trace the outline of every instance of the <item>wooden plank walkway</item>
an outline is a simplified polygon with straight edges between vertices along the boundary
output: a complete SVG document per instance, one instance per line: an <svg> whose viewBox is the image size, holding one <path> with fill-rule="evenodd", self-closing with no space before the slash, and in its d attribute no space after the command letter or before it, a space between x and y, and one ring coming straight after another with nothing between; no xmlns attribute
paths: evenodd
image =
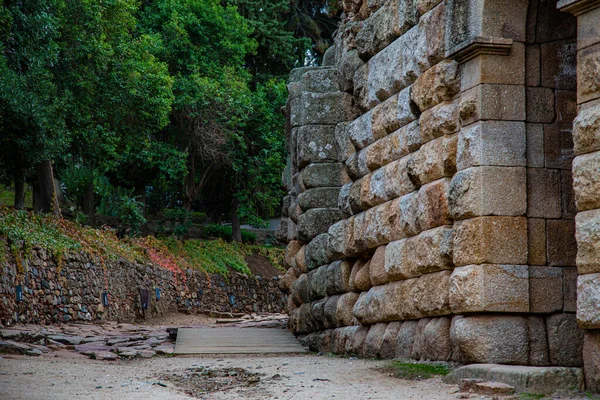
<svg viewBox="0 0 600 400"><path fill-rule="evenodd" d="M174 355L193 354L244 354L267 353L303 353L307 351L298 341L290 331L284 329L268 328L210 327L201 328L178 328Z"/></svg>

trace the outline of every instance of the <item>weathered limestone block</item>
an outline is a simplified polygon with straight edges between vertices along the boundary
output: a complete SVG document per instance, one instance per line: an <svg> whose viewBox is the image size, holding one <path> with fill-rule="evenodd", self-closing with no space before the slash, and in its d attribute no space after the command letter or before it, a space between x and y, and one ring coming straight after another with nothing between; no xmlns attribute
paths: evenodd
<svg viewBox="0 0 600 400"><path fill-rule="evenodd" d="M421 143L425 143L444 135L449 135L458 131L459 129L459 110L457 101L451 102L444 102L434 107L423 112L420 118L420 127Z"/></svg>
<svg viewBox="0 0 600 400"><path fill-rule="evenodd" d="M600 174L600 151L592 153L578 156L573 160L573 185L575 192L576 205L579 211L583 211L593 209L600 208L600 179L598 178Z"/></svg>
<svg viewBox="0 0 600 400"><path fill-rule="evenodd" d="M311 315L314 321L315 325L315 329L320 330L325 329L325 306L329 298L326 297L315 301L311 302Z"/></svg>
<svg viewBox="0 0 600 400"><path fill-rule="evenodd" d="M369 208L366 199L364 202L362 197L368 195L369 191L370 182L371 176L367 175L353 182L352 187L351 185L349 192L348 201L351 210L353 214L357 214Z"/></svg>
<svg viewBox="0 0 600 400"><path fill-rule="evenodd" d="M530 168L526 171L528 175L527 194L528 203L527 212L528 217L543 218L561 218L561 196L560 171L556 170L541 168Z"/></svg>
<svg viewBox="0 0 600 400"><path fill-rule="evenodd" d="M355 326L347 328L349 338L346 342L346 353L351 354L359 355L363 353L363 349L369 329L369 327L363 326Z"/></svg>
<svg viewBox="0 0 600 400"><path fill-rule="evenodd" d="M416 121L401 128L372 144L363 150L365 154L366 165L369 170L373 171L400 158L405 156L419 147L419 123Z"/></svg>
<svg viewBox="0 0 600 400"><path fill-rule="evenodd" d="M551 266L576 266L576 261L577 245L575 237L575 221L567 219L560 220L547 220L547 250L548 264Z"/></svg>
<svg viewBox="0 0 600 400"><path fill-rule="evenodd" d="M536 316L528 316L527 321L529 332L529 343L530 347L529 352L529 365L536 366L546 366L550 364L548 350L548 340L544 318Z"/></svg>
<svg viewBox="0 0 600 400"><path fill-rule="evenodd" d="M366 212L362 212L353 216L349 220L349 224L351 220L352 226L352 238L348 245L348 250L350 255L358 254L363 252L368 249L366 238L364 237L364 233L367 228Z"/></svg>
<svg viewBox="0 0 600 400"><path fill-rule="evenodd" d="M332 264L336 264L336 268L334 277L335 287L338 293L343 293L351 291L350 281L350 277L353 264L346 260L342 261L336 261Z"/></svg>
<svg viewBox="0 0 600 400"><path fill-rule="evenodd" d="M308 67L303 67L295 68L290 71L290 73L288 81L291 82L299 82L303 79L302 78L307 72L320 69L320 67L315 67L312 66Z"/></svg>
<svg viewBox="0 0 600 400"><path fill-rule="evenodd" d="M432 9L443 0L416 0L415 2L418 13L421 15L425 14L427 12Z"/></svg>
<svg viewBox="0 0 600 400"><path fill-rule="evenodd" d="M573 312L573 313L577 311L577 277L578 275L577 268L568 268L564 267L566 268L562 268L563 272L563 311L566 312Z"/></svg>
<svg viewBox="0 0 600 400"><path fill-rule="evenodd" d="M337 312L338 304L340 297L339 295L335 295L327 298L324 308L323 307L324 313L324 326L326 329L335 328L340 326L340 322L337 317Z"/></svg>
<svg viewBox="0 0 600 400"><path fill-rule="evenodd" d="M363 210L376 206L385 202L388 200L385 188L385 180L384 171L380 169L371 174L367 175L361 182L360 191L360 197L359 201L360 207Z"/></svg>
<svg viewBox="0 0 600 400"><path fill-rule="evenodd" d="M595 392L600 392L600 331L587 331L585 334L583 349L583 359L586 389Z"/></svg>
<svg viewBox="0 0 600 400"><path fill-rule="evenodd" d="M525 85L525 47L524 43L513 42L510 51L509 55L505 55L483 54L465 62L461 66L461 90L465 91L475 86L488 83L493 84ZM536 66L539 71L539 53ZM534 69L528 65L527 71L530 72ZM539 85L539 83L531 83L534 85Z"/></svg>
<svg viewBox="0 0 600 400"><path fill-rule="evenodd" d="M419 275L422 275L441 270L449 269L453 269L452 257L454 233L453 229L449 226L444 226L428 230L423 232L416 237L410 238L407 241L409 247L408 250L409 257L404 264L412 265L406 269L410 271L416 270Z"/></svg>
<svg viewBox="0 0 600 400"><path fill-rule="evenodd" d="M600 107L590 107L581 110L573 122L573 130L574 152L578 155L600 150Z"/></svg>
<svg viewBox="0 0 600 400"><path fill-rule="evenodd" d="M309 296L311 300L315 300L323 298L327 296L327 272L328 266L324 265L311 271L306 275L308 284Z"/></svg>
<svg viewBox="0 0 600 400"><path fill-rule="evenodd" d="M340 187L318 187L309 189L301 193L298 197L298 203L304 213L305 212L310 209L317 208L336 208L338 205L338 200L340 191Z"/></svg>
<svg viewBox="0 0 600 400"><path fill-rule="evenodd" d="M600 274L589 274L585 275L579 275L577 279L577 321L580 327L584 329L600 329Z"/></svg>
<svg viewBox="0 0 600 400"><path fill-rule="evenodd" d="M439 138L424 144L418 151L412 154L407 164L407 172L412 182L418 187L419 187L425 184L444 177L444 148L444 138Z"/></svg>
<svg viewBox="0 0 600 400"><path fill-rule="evenodd" d="M600 273L600 210L591 210L578 213L576 219L577 259L577 266L580 274Z"/></svg>
<svg viewBox="0 0 600 400"><path fill-rule="evenodd" d="M329 235L329 250L334 258L341 258L349 254L349 243L352 239L352 231L353 225L346 219L337 222L330 227L328 231Z"/></svg>
<svg viewBox="0 0 600 400"><path fill-rule="evenodd" d="M427 322L422 331L422 340L420 348L418 352L421 360L430 360L449 361L452 354L452 342L450 336L451 318L447 317L442 317L440 318L433 318Z"/></svg>
<svg viewBox="0 0 600 400"><path fill-rule="evenodd" d="M323 93L339 91L338 80L338 73L336 68L320 67L322 68L314 68L306 71L302 76L300 80L302 92Z"/></svg>
<svg viewBox="0 0 600 400"><path fill-rule="evenodd" d="M409 358L418 359L422 359L421 355L425 350L426 345L425 340L424 331L427 325L431 320L431 318L422 318L418 320L415 332L415 337L412 351Z"/></svg>
<svg viewBox="0 0 600 400"><path fill-rule="evenodd" d="M557 267L529 266L529 286L530 312L535 313L549 313L563 310L563 268Z"/></svg>
<svg viewBox="0 0 600 400"><path fill-rule="evenodd" d="M366 59L376 54L387 46L395 39L403 34L418 22L418 16L413 0L387 0L384 5L375 12L363 23L362 28L356 36L356 46L362 59Z"/></svg>
<svg viewBox="0 0 600 400"><path fill-rule="evenodd" d="M386 245L377 248L371 259L370 268L370 277L371 283L375 286L381 285L390 282L390 277L389 277L385 267L385 263Z"/></svg>
<svg viewBox="0 0 600 400"><path fill-rule="evenodd" d="M341 161L340 150L338 147L335 135L335 126L327 125L306 125L295 129L295 134L297 146L297 164L300 169L311 163L337 162Z"/></svg>
<svg viewBox="0 0 600 400"><path fill-rule="evenodd" d="M386 276L389 281L395 281L412 277L418 276L419 273L414 263L411 263L411 255L407 239L401 239L403 240L394 241L388 244L385 249L384 267Z"/></svg>
<svg viewBox="0 0 600 400"><path fill-rule="evenodd" d="M291 240L288 244L285 249L284 257L284 261L286 265L291 266L292 264L292 260L296 255L302 246L300 242L296 240Z"/></svg>
<svg viewBox="0 0 600 400"><path fill-rule="evenodd" d="M576 74L577 78L577 103L583 103L600 97L600 79L598 76L598 71L600 68L600 44L595 45L581 50L577 53L577 70ZM570 45L571 53L575 50Z"/></svg>
<svg viewBox="0 0 600 400"><path fill-rule="evenodd" d="M354 104L354 99L352 95L342 92L335 92L331 93L303 93L299 98L293 99L290 103L290 119L292 127L303 125L307 125L320 124L324 125L353 120L357 115L357 110Z"/></svg>
<svg viewBox="0 0 600 400"><path fill-rule="evenodd" d="M428 70L431 66L435 65L444 59L445 53L445 3L442 3L422 16L419 22L419 33L417 46L415 50L417 51L417 62L422 72Z"/></svg>
<svg viewBox="0 0 600 400"><path fill-rule="evenodd" d="M365 340L363 350L362 356L370 358L379 358L381 355L381 351L383 344L383 340L388 323L378 323L370 326L369 332Z"/></svg>
<svg viewBox="0 0 600 400"><path fill-rule="evenodd" d="M299 308L295 309L290 317L290 323L292 323L292 330L297 334L305 334L313 332L319 329L315 321L312 317L310 304L302 304Z"/></svg>
<svg viewBox="0 0 600 400"><path fill-rule="evenodd" d="M412 86L411 95L412 100L416 103L420 110L424 111L444 101L452 100L455 95L459 93L459 82L460 84L458 63L451 61L444 61L437 64L422 74L415 82Z"/></svg>
<svg viewBox="0 0 600 400"><path fill-rule="evenodd" d="M373 99L372 101L369 96L369 67L370 63L365 63L357 67L353 77L353 93L357 103L361 110L366 111L374 106L379 103L379 100ZM357 56L358 59L358 53Z"/></svg>
<svg viewBox="0 0 600 400"><path fill-rule="evenodd" d="M363 61L360 58L356 49L343 49L343 53L340 56L338 62L338 83L341 91L352 92L354 85L354 77L356 72L361 66L365 65Z"/></svg>
<svg viewBox="0 0 600 400"><path fill-rule="evenodd" d="M350 274L349 281L349 285L350 291L360 292L356 286L356 276L359 270L366 264L365 260L358 258L360 259L357 259L353 262L352 267Z"/></svg>
<svg viewBox="0 0 600 400"><path fill-rule="evenodd" d="M295 264L296 269L302 273L307 273L308 271L307 265L306 262L306 245L303 245L298 252L294 258Z"/></svg>
<svg viewBox="0 0 600 400"><path fill-rule="evenodd" d="M401 312L403 299L402 288L404 282L393 282L385 285L372 287L369 291L361 294L353 309L354 315L361 324L371 324L379 322L387 322L401 319Z"/></svg>
<svg viewBox="0 0 600 400"><path fill-rule="evenodd" d="M497 166L526 166L526 136L525 123L510 121L481 121L462 129L459 133L457 152L457 169L462 170L474 166L490 165Z"/></svg>
<svg viewBox="0 0 600 400"><path fill-rule="evenodd" d="M401 358L406 358L410 357L413 353L414 343L417 331L418 321L404 321L401 326L397 336L396 347L396 357Z"/></svg>
<svg viewBox="0 0 600 400"><path fill-rule="evenodd" d="M307 189L317 187L340 187L351 181L347 173L345 165L340 163L320 163L318 164L311 164L302 170L299 178L303 186Z"/></svg>
<svg viewBox="0 0 600 400"><path fill-rule="evenodd" d="M340 326L347 326L356 325L355 320L353 314L353 308L357 300L358 300L359 294L354 292L349 292L341 295L338 301L337 306L336 317Z"/></svg>
<svg viewBox="0 0 600 400"><path fill-rule="evenodd" d="M340 161L344 161L348 159L355 151L354 145L350 139L348 129L349 122L343 122L336 125L334 133L337 146L339 153L339 157Z"/></svg>
<svg viewBox="0 0 600 400"><path fill-rule="evenodd" d="M418 192L413 192L403 196L399 199L400 219L399 217L400 227L405 236L408 237L417 235L420 231L417 220L419 211L419 203Z"/></svg>
<svg viewBox="0 0 600 400"><path fill-rule="evenodd" d="M456 220L488 215L520 216L525 214L527 203L527 188L526 169L522 167L504 167L483 166L479 167L473 167L460 171L453 176L449 191L449 202L452 218Z"/></svg>
<svg viewBox="0 0 600 400"><path fill-rule="evenodd" d="M457 167L456 163L457 157L458 133L448 136L443 137L443 147L444 177L452 177L457 171Z"/></svg>
<svg viewBox="0 0 600 400"><path fill-rule="evenodd" d="M371 58L368 63L368 81L367 104L369 108L385 100L409 85L414 81L421 72L416 60L417 41L420 33L418 27L414 27L405 34L397 39L384 49ZM399 99L399 106L401 102Z"/></svg>
<svg viewBox="0 0 600 400"><path fill-rule="evenodd" d="M528 87L526 92L527 100L527 122L550 123L555 119L555 112L554 108L555 102L554 92L551 88L535 87Z"/></svg>
<svg viewBox="0 0 600 400"><path fill-rule="evenodd" d="M421 315L430 317L450 314L450 303L449 299L451 271L439 271L441 272L432 273L421 276L416 283L415 298L416 305ZM449 329L449 320L448 327Z"/></svg>
<svg viewBox="0 0 600 400"><path fill-rule="evenodd" d="M463 126L469 125L480 120L500 120L525 121L525 90L524 86L491 84L484 84L473 87L462 93L460 101L460 118Z"/></svg>
<svg viewBox="0 0 600 400"><path fill-rule="evenodd" d="M306 261L307 269L310 270L317 268L322 265L328 264L331 260L332 256L331 252L329 248L329 234L324 233L317 236L307 244L305 252Z"/></svg>
<svg viewBox="0 0 600 400"><path fill-rule="evenodd" d="M429 183L420 188L418 194L418 205L417 224L420 232L451 223L450 211L448 201L448 195L450 184L450 179L445 178Z"/></svg>
<svg viewBox="0 0 600 400"><path fill-rule="evenodd" d="M574 367L579 367L583 366L583 358L582 353L584 338L584 332L578 327L575 314L560 313L550 316L546 318L546 322L549 352L550 365Z"/></svg>
<svg viewBox="0 0 600 400"><path fill-rule="evenodd" d="M528 267L524 265L506 265L484 264L482 265L472 265L455 268L452 274L450 290L450 305L454 313L477 312L529 312L529 278Z"/></svg>
<svg viewBox="0 0 600 400"><path fill-rule="evenodd" d="M455 266L459 266L488 263L499 264L524 265L527 263L527 220L523 217L479 217L466 220L455 222L455 234L453 254Z"/></svg>
<svg viewBox="0 0 600 400"><path fill-rule="evenodd" d="M453 345L453 353L452 357L454 361L465 363L491 363L506 364L527 365L529 360L529 339L527 318L518 316L472 316L468 317L456 316L452 319L450 334Z"/></svg>
<svg viewBox="0 0 600 400"><path fill-rule="evenodd" d="M339 221L342 217L341 212L336 208L314 208L308 210L298 218L298 235L299 239L305 242L308 242L318 235L327 232L330 226Z"/></svg>
<svg viewBox="0 0 600 400"><path fill-rule="evenodd" d="M375 139L379 140L400 127L402 122L398 117L398 95L395 95L373 108L372 113L372 132Z"/></svg>
<svg viewBox="0 0 600 400"><path fill-rule="evenodd" d="M289 268L286 272L281 280L280 280L278 285L281 290L286 293L289 293L293 284L297 278L296 272L295 272L294 268Z"/></svg>
<svg viewBox="0 0 600 400"><path fill-rule="evenodd" d="M347 129L349 137L356 149L361 149L372 143L377 139L373 136L372 125L372 112L370 111L357 118L353 121L349 123Z"/></svg>
<svg viewBox="0 0 600 400"><path fill-rule="evenodd" d="M380 349L379 356L384 359L396 358L397 338L398 334L402 325L402 321L394 321L388 323L385 331L383 337L382 343Z"/></svg>
<svg viewBox="0 0 600 400"><path fill-rule="evenodd" d="M337 207L341 210L344 217L348 217L352 215L352 212L349 200L350 191L353 183L348 183L341 187L339 194Z"/></svg>
<svg viewBox="0 0 600 400"><path fill-rule="evenodd" d="M411 156L406 156L385 166L382 168L386 185L384 187L387 199L393 199L412 192L416 189L408 174L407 164Z"/></svg>
<svg viewBox="0 0 600 400"><path fill-rule="evenodd" d="M310 303L311 299L308 284L308 276L305 274L301 274L292 285L292 297L295 304L299 307L305 303Z"/></svg>
<svg viewBox="0 0 600 400"><path fill-rule="evenodd" d="M368 291L373 285L370 280L370 260L360 266L361 267L357 271L354 282L356 289L362 292Z"/></svg>
<svg viewBox="0 0 600 400"><path fill-rule="evenodd" d="M328 296L332 296L340 293L339 292L336 287L336 278L338 261L331 264L327 266L326 283L326 291Z"/></svg>

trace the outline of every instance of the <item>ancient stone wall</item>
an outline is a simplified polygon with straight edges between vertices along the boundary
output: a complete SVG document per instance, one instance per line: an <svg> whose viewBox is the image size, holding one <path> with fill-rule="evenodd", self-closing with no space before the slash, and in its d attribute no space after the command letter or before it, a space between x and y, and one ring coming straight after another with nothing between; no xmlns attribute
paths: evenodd
<svg viewBox="0 0 600 400"><path fill-rule="evenodd" d="M289 292L290 327L315 349L383 357L407 357L475 363L581 366L583 338L581 309L576 306L577 280L573 178L579 211L577 156L572 178L573 148L572 122L576 115L576 20L556 8L556 1L400 0L374 1L344 2L345 15L335 38L335 47L326 53L324 68L299 68L290 75L288 100L290 160L283 235L289 242L285 259L290 267L282 283ZM587 179L598 184L598 164L588 164ZM583 191L597 196L600 190L587 182ZM600 150L592 145L579 153L575 139L576 154ZM597 199L587 203L590 209L598 208ZM598 236L598 222L589 228ZM580 213L577 234L581 246Z"/></svg>
<svg viewBox="0 0 600 400"><path fill-rule="evenodd" d="M159 266L125 262L106 262L103 267L99 260L86 254L68 254L61 267L57 266L52 256L39 247L33 250L30 258L19 268L7 247L3 253L8 256L7 262L1 264L0 283L0 324L9 325L17 322L46 324L55 322L113 320L131 322L135 320L164 315L169 312L180 310L192 312L210 310L222 312L285 312L286 296L279 290L277 278L251 277L233 272L226 278L218 275L189 270L176 274ZM147 310L141 308L140 288L149 290L150 300ZM16 286L21 286L23 296L21 301L17 300ZM104 307L102 295L106 291L109 305ZM6 246L5 242L0 240L0 245Z"/></svg>

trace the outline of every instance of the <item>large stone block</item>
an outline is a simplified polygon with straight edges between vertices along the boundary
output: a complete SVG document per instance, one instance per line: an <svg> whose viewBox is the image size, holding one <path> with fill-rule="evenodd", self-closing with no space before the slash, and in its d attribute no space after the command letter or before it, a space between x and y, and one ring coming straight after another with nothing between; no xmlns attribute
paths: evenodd
<svg viewBox="0 0 600 400"><path fill-rule="evenodd" d="M527 173L527 198L528 202L527 207L527 216L537 218L561 218L561 196L560 171L558 170L539 168L528 168Z"/></svg>
<svg viewBox="0 0 600 400"><path fill-rule="evenodd" d="M462 170L474 166L488 165L493 166L526 166L526 131L524 122L504 121L481 121L462 129L459 134L457 153L457 169Z"/></svg>
<svg viewBox="0 0 600 400"><path fill-rule="evenodd" d="M420 359L444 361L449 361L452 354L452 342L450 336L451 318L445 317L433 318L427 322L422 331L422 339L419 351Z"/></svg>
<svg viewBox="0 0 600 400"><path fill-rule="evenodd" d="M407 166L409 160L411 156L406 156L385 166L382 168L384 176L385 185L384 186L386 198L391 199L413 192L415 187L409 176Z"/></svg>
<svg viewBox="0 0 600 400"><path fill-rule="evenodd" d="M579 275L577 279L577 320L580 327L584 329L600 329L600 274L589 274L585 275Z"/></svg>
<svg viewBox="0 0 600 400"><path fill-rule="evenodd" d="M419 201L418 192L413 192L401 197L398 202L400 212L399 225L401 230L406 237L417 235L420 231L417 218L419 214Z"/></svg>
<svg viewBox="0 0 600 400"><path fill-rule="evenodd" d="M353 144L357 149L361 149L372 143L377 139L373 136L372 127L372 112L369 111L348 124L347 128L348 136Z"/></svg>
<svg viewBox="0 0 600 400"><path fill-rule="evenodd" d="M340 151L335 135L335 126L327 125L308 125L297 128L296 137L298 149L297 152L297 164L300 169L311 163L334 162L341 161Z"/></svg>
<svg viewBox="0 0 600 400"><path fill-rule="evenodd" d="M383 345L383 340L388 323L376 323L378 324L371 325L364 344L362 356L370 358L379 358L381 354L381 350Z"/></svg>
<svg viewBox="0 0 600 400"><path fill-rule="evenodd" d="M535 366L544 366L549 365L548 342L546 327L544 320L544 318L536 316L528 316L527 319L529 331L530 348L529 355L529 364Z"/></svg>
<svg viewBox="0 0 600 400"><path fill-rule="evenodd" d="M373 286L370 280L370 260L360 266L356 273L354 281L355 287L358 291L364 292L369 290Z"/></svg>
<svg viewBox="0 0 600 400"><path fill-rule="evenodd" d="M575 237L575 222L572 220L547 220L547 256L549 265L554 266L575 266L576 264L577 245Z"/></svg>
<svg viewBox="0 0 600 400"><path fill-rule="evenodd" d="M354 292L349 292L341 295L337 303L336 317L338 321L340 326L348 326L355 325L355 320L353 314L353 308L357 300L358 300L359 294Z"/></svg>
<svg viewBox="0 0 600 400"><path fill-rule="evenodd" d="M527 220L523 217L478 217L455 223L455 234L453 254L455 266L459 266L488 263L499 264L524 265L527 263Z"/></svg>
<svg viewBox="0 0 600 400"><path fill-rule="evenodd" d="M331 93L304 93L299 98L293 99L290 103L291 114L290 119L293 127L302 125L335 124L341 122L353 120L357 115L357 110L354 104L354 100L352 94L341 92L335 92Z"/></svg>
<svg viewBox="0 0 600 400"><path fill-rule="evenodd" d="M417 224L420 232L451 223L450 211L448 201L448 195L450 184L450 179L445 178L429 183L421 187L418 193L418 205Z"/></svg>
<svg viewBox="0 0 600 400"><path fill-rule="evenodd" d="M302 89L302 92L323 93L339 91L338 82L338 73L336 68L328 67L322 67L320 68L313 68L305 71L302 75L300 81Z"/></svg>
<svg viewBox="0 0 600 400"><path fill-rule="evenodd" d="M504 167L482 166L469 168L458 172L452 179L449 191L449 202L452 218L456 220L479 216L492 215L519 216L524 214L527 206L526 171L524 167Z"/></svg>
<svg viewBox="0 0 600 400"><path fill-rule="evenodd" d="M291 290L291 294L294 304L299 307L303 304L308 303L311 301L309 288L308 283L308 277L306 274L302 274L293 282Z"/></svg>
<svg viewBox="0 0 600 400"><path fill-rule="evenodd" d="M529 290L530 312L535 313L550 313L563 310L563 273L562 268L555 267L535 266L529 266Z"/></svg>
<svg viewBox="0 0 600 400"><path fill-rule="evenodd" d="M500 120L521 121L525 121L525 90L522 86L510 85L488 84L483 84L472 88L462 93L460 101L460 118L463 126L469 125L480 120Z"/></svg>
<svg viewBox="0 0 600 400"><path fill-rule="evenodd" d="M349 254L349 244L353 237L353 233L352 230L353 226L346 218L330 226L328 231L329 235L329 249L334 258L340 258Z"/></svg>
<svg viewBox="0 0 600 400"><path fill-rule="evenodd" d="M356 34L356 46L360 55L364 59L369 58L376 54L387 46L395 39L403 34L418 22L418 16L416 8L413 1L409 0L389 0L362 23L362 29Z"/></svg>
<svg viewBox="0 0 600 400"><path fill-rule="evenodd" d="M294 258L295 264L296 269L300 272L303 273L307 273L308 269L306 263L306 245L303 245L298 252Z"/></svg>
<svg viewBox="0 0 600 400"><path fill-rule="evenodd" d="M370 280L374 286L381 285L389 282L391 277L389 277L385 267L385 253L386 245L377 248L371 259L370 270Z"/></svg>
<svg viewBox="0 0 600 400"><path fill-rule="evenodd" d="M322 164L311 164L302 170L299 178L303 186L307 189L317 187L340 187L351 181L347 173L345 165L340 163L324 163Z"/></svg>
<svg viewBox="0 0 600 400"><path fill-rule="evenodd" d="M354 308L354 315L361 324L371 324L379 322L397 321L402 319L403 300L405 300L403 294L403 286L404 282L393 282L388 284L379 286L374 286L367 292L361 294Z"/></svg>
<svg viewBox="0 0 600 400"><path fill-rule="evenodd" d="M401 358L406 358L410 357L413 352L414 344L418 326L418 321L406 321L402 323L397 336L396 347L396 357Z"/></svg>
<svg viewBox="0 0 600 400"><path fill-rule="evenodd" d="M546 253L547 249L546 242L546 220L542 219L527 218L528 228L528 265L546 265Z"/></svg>
<svg viewBox="0 0 600 400"><path fill-rule="evenodd" d="M573 122L573 132L574 150L577 155L600 150L600 107L590 107L581 110Z"/></svg>
<svg viewBox="0 0 600 400"><path fill-rule="evenodd" d="M600 97L600 79L598 76L598 71L600 68L600 43L596 45L583 49L577 53L577 103L583 103ZM569 42L563 46L569 51L568 56L574 58L574 43ZM574 60L569 59L571 66L575 64ZM574 85L570 84L568 89L575 89ZM570 77L573 77L571 73Z"/></svg>
<svg viewBox="0 0 600 400"><path fill-rule="evenodd" d="M340 326L337 313L338 304L340 297L339 295L335 295L327 298L325 304L323 308L324 322L324 328L329 329L335 328Z"/></svg>
<svg viewBox="0 0 600 400"><path fill-rule="evenodd" d="M562 89L575 90L577 85L577 79L581 80L581 76L584 71L579 68L575 69L575 66L579 64L576 60L577 52L575 40L565 40L541 44L541 55L542 59L541 66L541 74L542 86L557 89Z"/></svg>
<svg viewBox="0 0 600 400"><path fill-rule="evenodd" d="M335 271L334 280L336 291L339 293L343 293L351 291L350 281L350 277L353 264L348 261L344 260L342 261L336 261L331 265L335 265Z"/></svg>
<svg viewBox="0 0 600 400"><path fill-rule="evenodd" d="M573 184L575 192L575 198L578 211L582 211L600 208L600 150L593 153L577 156L573 162Z"/></svg>
<svg viewBox="0 0 600 400"><path fill-rule="evenodd" d="M600 273L600 210L592 210L578 213L576 217L576 224L577 254L576 263L580 274Z"/></svg>
<svg viewBox="0 0 600 400"><path fill-rule="evenodd" d="M452 100L459 91L459 84L460 80L458 67L458 63L451 61L444 61L437 64L422 74L415 82L412 86L411 97L422 112L444 101Z"/></svg>
<svg viewBox="0 0 600 400"><path fill-rule="evenodd" d="M484 264L482 265L472 265L456 268L452 273L450 289L450 305L454 313L475 312L529 312L529 280L528 267L523 265L506 265Z"/></svg>
<svg viewBox="0 0 600 400"><path fill-rule="evenodd" d="M491 84L524 85L525 81L525 48L524 44L515 42L511 46L509 55L481 54L461 64L461 90L465 91L475 86L482 84Z"/></svg>
<svg viewBox="0 0 600 400"><path fill-rule="evenodd" d="M338 205L338 200L340 191L340 187L320 187L308 189L298 195L298 203L302 210L305 211L315 208L336 208Z"/></svg>
<svg viewBox="0 0 600 400"><path fill-rule="evenodd" d="M585 334L583 349L583 359L586 389L595 392L600 392L600 331L587 331Z"/></svg>
<svg viewBox="0 0 600 400"><path fill-rule="evenodd" d="M452 102L444 102L434 107L423 112L420 118L420 126L421 142L424 143L445 135L449 135L458 131L459 127L459 114L458 101Z"/></svg>
<svg viewBox="0 0 600 400"><path fill-rule="evenodd" d="M529 336L527 318L518 316L473 316L467 317L457 316L452 319L450 334L453 345L452 360L463 363L487 363L527 365L529 360Z"/></svg>
<svg viewBox="0 0 600 400"><path fill-rule="evenodd" d="M327 296L327 273L328 267L329 266L325 265L311 271L307 274L308 284L309 295L312 300L316 300Z"/></svg>
<svg viewBox="0 0 600 400"><path fill-rule="evenodd" d="M317 236L306 245L305 253L307 269L310 270L317 268L320 266L327 264L331 261L332 254L329 248L329 234L324 233Z"/></svg>
<svg viewBox="0 0 600 400"><path fill-rule="evenodd" d="M558 123L544 125L544 148L545 168L571 169L573 158L573 148L572 123Z"/></svg>
<svg viewBox="0 0 600 400"><path fill-rule="evenodd" d="M439 271L441 272L432 273L421 276L416 283L416 287L414 291L416 305L421 315L430 317L435 316L446 315L451 313L449 296L450 290L450 281L451 271ZM448 326L449 329L449 321Z"/></svg>
<svg viewBox="0 0 600 400"><path fill-rule="evenodd" d="M444 138L439 138L424 144L417 152L413 153L407 163L407 172L412 182L418 187L438 179L444 177Z"/></svg>
<svg viewBox="0 0 600 400"><path fill-rule="evenodd" d="M366 260L360 259L361 258L354 260L352 267L349 279L349 286L351 291L359 292L358 288L356 286L356 276L359 270L366 264Z"/></svg>
<svg viewBox="0 0 600 400"><path fill-rule="evenodd" d="M299 239L305 242L309 242L315 237L320 234L328 231L329 227L338 221L342 218L341 212L336 208L315 208L307 210L307 211L298 217L298 233Z"/></svg>
<svg viewBox="0 0 600 400"><path fill-rule="evenodd" d="M562 313L550 316L546 318L546 323L549 351L550 365L574 367L579 367L583 366L583 357L582 352L584 337L584 332L577 326L577 322L575 314Z"/></svg>
<svg viewBox="0 0 600 400"><path fill-rule="evenodd" d="M397 117L398 103L398 95L395 95L373 108L372 113L372 131L375 141L382 138L400 127L400 122Z"/></svg>
<svg viewBox="0 0 600 400"><path fill-rule="evenodd" d="M426 13L420 18L419 25L419 33L416 51L416 57L417 63L421 71L427 71L431 66L435 65L444 59L445 51L445 19L446 15L445 10L445 3L442 3Z"/></svg>
<svg viewBox="0 0 600 400"><path fill-rule="evenodd" d="M561 268L563 272L563 311L568 312L573 312L573 313L577 311L577 268Z"/></svg>
<svg viewBox="0 0 600 400"><path fill-rule="evenodd" d="M527 167L534 167L543 168L545 165L544 133L544 126L541 124L526 123L527 147Z"/></svg>
<svg viewBox="0 0 600 400"><path fill-rule="evenodd" d="M337 206L341 211L344 217L350 217L353 213L350 204L349 200L350 192L352 186L352 182L346 184L340 189Z"/></svg>
<svg viewBox="0 0 600 400"><path fill-rule="evenodd" d="M384 359L396 358L397 339L398 333L403 323L399 321L394 321L389 323L388 323L385 331L383 335L383 338L379 353L379 356Z"/></svg>
<svg viewBox="0 0 600 400"><path fill-rule="evenodd" d="M555 108L554 110L555 102L554 92L551 88L537 87L527 87L527 121L537 123L552 123L555 117ZM562 110L558 110L559 113Z"/></svg>
<svg viewBox="0 0 600 400"><path fill-rule="evenodd" d="M343 122L337 124L334 132L335 138L339 152L339 157L340 161L345 161L355 152L355 148L352 142L349 137L348 126L350 122Z"/></svg>

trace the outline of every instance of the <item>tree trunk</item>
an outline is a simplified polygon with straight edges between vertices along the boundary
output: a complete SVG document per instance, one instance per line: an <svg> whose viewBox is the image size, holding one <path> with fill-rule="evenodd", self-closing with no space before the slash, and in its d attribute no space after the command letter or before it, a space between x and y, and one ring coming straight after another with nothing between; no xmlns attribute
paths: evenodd
<svg viewBox="0 0 600 400"><path fill-rule="evenodd" d="M95 209L94 188L93 179L90 179L83 198L83 209L84 213L88 216L89 220L91 226L95 226Z"/></svg>
<svg viewBox="0 0 600 400"><path fill-rule="evenodd" d="M232 204L231 216L232 234L232 239L238 243L242 243L241 229L239 216L237 214L238 205L237 200L234 200Z"/></svg>
<svg viewBox="0 0 600 400"><path fill-rule="evenodd" d="M55 216L60 216L61 214L60 208L56 191L56 188L53 173L53 169L51 160L46 160L39 163L36 167L37 177L39 188L39 203L40 211L44 213L51 213Z"/></svg>
<svg viewBox="0 0 600 400"><path fill-rule="evenodd" d="M23 172L19 172L15 174L14 183L15 194L14 203L14 208L21 211L25 206L25 176Z"/></svg>
<svg viewBox="0 0 600 400"><path fill-rule="evenodd" d="M34 211L38 213L43 211L42 210L42 209L40 197L40 190L39 185L37 179L35 179L32 183L32 203Z"/></svg>

